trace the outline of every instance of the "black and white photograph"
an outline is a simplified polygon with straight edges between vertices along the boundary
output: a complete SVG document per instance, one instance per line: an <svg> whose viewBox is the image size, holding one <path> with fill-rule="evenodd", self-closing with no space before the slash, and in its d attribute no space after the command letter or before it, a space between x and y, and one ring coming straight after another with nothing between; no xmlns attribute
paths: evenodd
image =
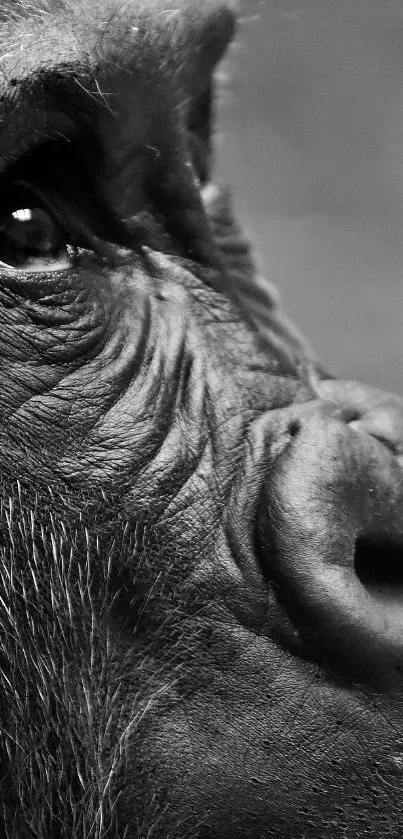
<svg viewBox="0 0 403 839"><path fill-rule="evenodd" d="M403 4L397 0L0 0L0 839L403 839Z"/></svg>

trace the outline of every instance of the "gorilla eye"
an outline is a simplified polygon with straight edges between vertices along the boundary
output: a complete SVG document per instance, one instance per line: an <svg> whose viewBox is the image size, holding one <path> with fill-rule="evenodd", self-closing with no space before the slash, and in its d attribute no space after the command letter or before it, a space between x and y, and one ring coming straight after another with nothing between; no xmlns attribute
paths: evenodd
<svg viewBox="0 0 403 839"><path fill-rule="evenodd" d="M22 207L0 216L0 263L12 268L29 272L58 271L65 269L70 265L75 249L66 242L66 235L59 223L46 209L39 207Z"/></svg>

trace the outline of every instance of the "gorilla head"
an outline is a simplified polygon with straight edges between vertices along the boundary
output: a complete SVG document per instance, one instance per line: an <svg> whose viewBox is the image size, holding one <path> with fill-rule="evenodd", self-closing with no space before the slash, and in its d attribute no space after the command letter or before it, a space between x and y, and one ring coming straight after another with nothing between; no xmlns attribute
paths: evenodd
<svg viewBox="0 0 403 839"><path fill-rule="evenodd" d="M399 836L402 830L401 793L403 761L402 673L403 405L400 399L327 377L296 332L280 314L270 287L256 275L248 246L232 216L229 195L211 179L211 142L215 67L234 31L232 11L214 0L189 0L172 5L166 0L41 0L4 0L0 16L1 59L0 324L1 432L0 463L0 681L1 835L11 839L269 839L336 839Z"/></svg>

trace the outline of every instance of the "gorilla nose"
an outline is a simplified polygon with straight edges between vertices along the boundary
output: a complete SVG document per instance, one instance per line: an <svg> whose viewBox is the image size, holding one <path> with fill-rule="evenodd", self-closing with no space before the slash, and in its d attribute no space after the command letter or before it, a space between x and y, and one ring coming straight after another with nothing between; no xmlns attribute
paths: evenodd
<svg viewBox="0 0 403 839"><path fill-rule="evenodd" d="M281 452L273 462L263 489L259 519L259 551L266 575L272 584L278 600L290 619L294 630L288 634L291 648L333 667L336 663L358 681L369 680L388 685L399 683L403 661L403 400L360 385L326 380L318 384L320 400L294 407L280 421L276 429L276 440L271 450Z"/></svg>

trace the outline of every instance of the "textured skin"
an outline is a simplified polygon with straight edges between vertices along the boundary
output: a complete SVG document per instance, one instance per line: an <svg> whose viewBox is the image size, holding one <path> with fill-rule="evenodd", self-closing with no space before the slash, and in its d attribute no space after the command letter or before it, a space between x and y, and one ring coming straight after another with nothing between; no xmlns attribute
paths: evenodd
<svg viewBox="0 0 403 839"><path fill-rule="evenodd" d="M27 271L0 265L1 496L0 513L0 679L1 835L14 839L247 839L379 839L402 836L403 718L402 700L403 622L401 615L403 400L359 385L326 378L302 338L279 311L273 289L256 275L250 250L232 216L229 193L211 181L212 74L235 28L231 12L216 2L62 2L30 3L8 0L0 11L2 86L0 136L3 219L18 206L45 206L77 251L66 269Z"/></svg>

